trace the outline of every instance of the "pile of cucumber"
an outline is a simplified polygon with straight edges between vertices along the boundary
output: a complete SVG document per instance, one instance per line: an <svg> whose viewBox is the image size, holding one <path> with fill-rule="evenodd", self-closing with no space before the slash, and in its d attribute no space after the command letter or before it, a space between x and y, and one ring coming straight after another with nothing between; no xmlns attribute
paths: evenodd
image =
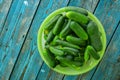
<svg viewBox="0 0 120 80"><path fill-rule="evenodd" d="M71 10L66 12L65 12L62 14L58 14L52 18L51 19L51 20L47 22L46 26L44 27L44 31L45 47L45 51L44 56L49 62L48 64L52 67L54 68L57 65L59 65L63 67L69 67L77 69L87 63L92 56L95 60L96 60L100 59L100 55L97 53L102 50L103 47L101 39L101 34L98 28L97 24L88 17L88 13L86 10L78 11Z"/></svg>

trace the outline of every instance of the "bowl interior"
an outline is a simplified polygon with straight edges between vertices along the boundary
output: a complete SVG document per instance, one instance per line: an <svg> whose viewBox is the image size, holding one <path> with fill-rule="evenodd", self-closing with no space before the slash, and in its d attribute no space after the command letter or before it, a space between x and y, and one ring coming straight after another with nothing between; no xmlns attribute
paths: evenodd
<svg viewBox="0 0 120 80"><path fill-rule="evenodd" d="M88 17L94 21L98 26L99 30L102 34L101 33L101 38L103 46L103 49L97 53L100 55L100 59L98 60L96 60L91 57L89 61L81 67L79 68L81 69L76 69L78 70L71 68L67 67L63 67L59 66L59 65L54 68L51 68L48 63L50 62L46 60L43 55L44 53L45 42L44 37L44 26L46 25L46 21L47 22L54 16L61 13L66 12L70 10L74 10L75 9L79 10L81 8L75 7L65 7L60 9L59 9L50 14L44 21L40 27L39 31L38 32L38 41L37 39L38 43L37 41L38 47L38 49L42 58L47 65L53 70L63 74L70 75L76 75L81 74L87 72L92 69L98 64L102 57L103 57L106 46L106 35L103 27L99 20L91 13L88 11ZM83 9L82 7L81 9Z"/></svg>

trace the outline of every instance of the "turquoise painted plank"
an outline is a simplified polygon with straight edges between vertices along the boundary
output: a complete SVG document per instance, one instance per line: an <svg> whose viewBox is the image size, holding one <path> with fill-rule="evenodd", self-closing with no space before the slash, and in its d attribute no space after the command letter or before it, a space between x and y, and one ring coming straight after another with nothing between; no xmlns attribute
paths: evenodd
<svg viewBox="0 0 120 80"><path fill-rule="evenodd" d="M82 7L88 10L93 13L96 7L99 2L99 0L81 0L81 4L80 7Z"/></svg>
<svg viewBox="0 0 120 80"><path fill-rule="evenodd" d="M0 0L0 35L1 33L1 32L4 26L5 20L6 22L7 15L9 11L10 7L12 3L12 0Z"/></svg>
<svg viewBox="0 0 120 80"><path fill-rule="evenodd" d="M96 6L99 1L100 0L71 0L68 6L74 6L81 7L88 10L93 13ZM74 80L82 78L81 77L81 75L78 75L74 76L66 76L65 75L64 80ZM91 71L92 73L94 72L92 71Z"/></svg>
<svg viewBox="0 0 120 80"><path fill-rule="evenodd" d="M9 77L14 65L17 58L22 45L28 30L33 17L36 9L39 2L39 0L27 0L29 1L25 0L26 1L20 0L14 0L12 4L10 12L9 11L8 17L6 21L6 23L3 29L2 34L0 34L0 43L2 43L0 50L0 60L1 58L0 63L0 79L2 79L7 80ZM16 75L15 79L17 77ZM7 31L6 29L7 27Z"/></svg>
<svg viewBox="0 0 120 80"><path fill-rule="evenodd" d="M43 63L42 68L41 66L40 72L39 72L37 77L36 78L37 80L41 80L39 79L43 80L47 80L48 77L49 79L50 73L52 72L49 68L46 64L47 63ZM50 71L51 71L51 72L50 72Z"/></svg>
<svg viewBox="0 0 120 80"><path fill-rule="evenodd" d="M70 0L68 7L69 6L74 6L84 8L88 10L93 13L94 10L96 6L99 1L100 0Z"/></svg>
<svg viewBox="0 0 120 80"><path fill-rule="evenodd" d="M103 25L105 29L107 40L107 46L111 38L118 23L120 19L120 15L119 17L120 13L120 1L118 0L115 1L111 0L108 1L104 0L100 0L100 1L97 8L96 7L95 15L101 22ZM96 68L91 71L93 72L89 72L83 75L82 74L81 80L90 80L94 73L96 69Z"/></svg>
<svg viewBox="0 0 120 80"><path fill-rule="evenodd" d="M36 48L32 55L29 57L29 61L27 62L28 66L25 67L23 72L19 80L35 80L38 73L39 69L42 64L42 60L40 60L40 59L37 48ZM11 79L13 80L12 77ZM36 55L36 53L37 53L37 54ZM24 56L24 58L25 58L25 57ZM23 64L24 64L24 63L23 62ZM25 71L25 69L26 69L26 70ZM23 75L24 75L24 76L23 77Z"/></svg>
<svg viewBox="0 0 120 80"><path fill-rule="evenodd" d="M70 0L68 6L73 6L80 7L81 1L83 0Z"/></svg>
<svg viewBox="0 0 120 80"><path fill-rule="evenodd" d="M106 35L107 33L107 45L109 41L110 40L113 33L120 19L120 15L119 17L120 13L120 0L111 0L105 1L107 0L101 0L100 3L95 12L95 16L97 16L97 17L101 22L103 25L105 29Z"/></svg>
<svg viewBox="0 0 120 80"><path fill-rule="evenodd" d="M66 76L65 75L64 80L76 80L80 77L82 76L79 75L75 75L77 76Z"/></svg>
<svg viewBox="0 0 120 80"><path fill-rule="evenodd" d="M94 68L90 71L86 73L82 74L82 76L78 79L83 80L90 80L95 71L97 67Z"/></svg>
<svg viewBox="0 0 120 80"><path fill-rule="evenodd" d="M64 75L53 71L52 72L50 75L48 80L62 80Z"/></svg>
<svg viewBox="0 0 120 80"><path fill-rule="evenodd" d="M97 69L92 79L93 80L97 79L98 80L120 80L120 48L119 50L120 46L120 34L119 36L120 32L120 23L119 26L118 26L114 35L109 45L108 46L107 51L106 49L106 53L103 59Z"/></svg>
<svg viewBox="0 0 120 80"><path fill-rule="evenodd" d="M0 53L0 65L1 67L2 62L5 58L7 54L8 53L4 51L8 51L8 47L10 46L10 44L8 45L8 42L10 42L10 39L12 35L12 33L14 30L16 23L17 22L19 18L18 18L20 15L20 10L22 2L21 0L17 1L15 1L13 2L9 13L5 24L2 31L0 35L0 42L1 46L0 51L1 55ZM15 15L16 14L18 15Z"/></svg>
<svg viewBox="0 0 120 80"><path fill-rule="evenodd" d="M38 63L41 63L43 62L38 52L38 50L36 53L32 54L29 53L33 52L37 47L37 33L41 23L42 23L42 22L48 15L49 14L53 11L59 8L67 5L68 1L68 0L61 1L57 1L49 0L51 1L45 0L41 0L41 2L34 18L33 22L29 31L26 39L24 43L19 56L15 66L14 68L11 76L10 79L14 80L15 79L21 79L30 80L34 80L37 75L36 75L38 72L40 68L41 66L42 68L41 64L39 66ZM47 76L47 74L41 74L43 75L39 75L42 76ZM35 58L38 58L39 59L36 63ZM28 78L32 75L35 75L33 76L30 78ZM32 58L31 58L32 56L36 56ZM34 55L39 55L37 56ZM34 66L33 64L34 62ZM32 71L33 70L35 71Z"/></svg>

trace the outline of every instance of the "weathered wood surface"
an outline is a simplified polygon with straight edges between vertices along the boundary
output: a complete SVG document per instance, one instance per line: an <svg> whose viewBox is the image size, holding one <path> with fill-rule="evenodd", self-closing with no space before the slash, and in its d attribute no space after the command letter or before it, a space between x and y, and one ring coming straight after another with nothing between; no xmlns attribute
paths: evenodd
<svg viewBox="0 0 120 80"><path fill-rule="evenodd" d="M9 80L7 79L14 80L120 80L120 49L119 51L120 45L120 1L118 0L0 0L0 80ZM100 20L103 25L105 29L107 40L107 46L105 54L102 60L99 65L91 71L81 75L71 76L66 76L53 71L44 63L39 54L37 47L37 33L40 26L42 22L49 14L55 10L66 6L75 6L84 8L95 14L96 17Z"/></svg>
<svg viewBox="0 0 120 80"><path fill-rule="evenodd" d="M7 16L7 15L9 11L11 3L12 5L12 0L7 0L9 1L5 0L0 0L0 34L4 26Z"/></svg>
<svg viewBox="0 0 120 80"><path fill-rule="evenodd" d="M31 23L35 14L37 7L39 3L39 0L28 0L30 1L24 0L26 1L22 0L14 0L12 4L7 18L1 34L0 35L0 41L1 45L0 52L0 79L5 80L7 80L10 76L11 72L14 67L16 61L21 50L21 48L24 42L25 38L26 34L27 36L27 31L29 30L30 26ZM17 75L15 75L14 77L16 80ZM17 71L20 73L22 72ZM24 65L24 64L25 63L21 64ZM26 59L25 57L24 59Z"/></svg>

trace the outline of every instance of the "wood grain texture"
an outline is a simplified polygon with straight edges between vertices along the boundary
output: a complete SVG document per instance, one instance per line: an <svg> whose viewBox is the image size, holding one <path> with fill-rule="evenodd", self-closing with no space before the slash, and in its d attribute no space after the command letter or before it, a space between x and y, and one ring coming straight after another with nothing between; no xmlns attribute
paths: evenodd
<svg viewBox="0 0 120 80"><path fill-rule="evenodd" d="M0 53L0 67L2 62L5 58L7 53L8 52L4 52L9 49L8 48L10 44L8 46L8 43L10 43L11 39L10 39L14 30L14 29L16 25L16 23L18 19L16 18L18 18L20 14L19 10L20 12L20 7L22 3L22 1L20 2L21 1L16 1L15 3L15 0L12 4L11 8L9 13L4 27L1 34L0 35L0 42L1 46L0 51L1 55ZM16 4L20 3L19 4L19 5ZM18 15L13 15L16 14ZM15 7L17 8L14 8Z"/></svg>
<svg viewBox="0 0 120 80"><path fill-rule="evenodd" d="M62 80L62 79L64 75L56 72L54 71L53 70L49 77L49 80Z"/></svg>
<svg viewBox="0 0 120 80"><path fill-rule="evenodd" d="M88 10L93 13L95 8L96 8L96 6L99 1L100 0L87 0L89 1L85 0L70 0L68 7L69 6L74 6L81 7ZM80 79L81 78L81 74L80 76L66 76L65 75L64 80L69 80L69 79L73 80ZM91 70L89 75L88 76L92 74L93 74L94 70Z"/></svg>
<svg viewBox="0 0 120 80"><path fill-rule="evenodd" d="M1 33L1 32L4 26L5 20L6 22L7 15L9 11L12 1L13 0L0 0L0 35Z"/></svg>
<svg viewBox="0 0 120 80"><path fill-rule="evenodd" d="M96 6L99 1L100 0L70 0L68 7L69 6L75 6L87 9L88 10L93 13L94 10Z"/></svg>
<svg viewBox="0 0 120 80"><path fill-rule="evenodd" d="M110 40L112 35L114 32L115 28L116 28L118 23L120 19L120 15L119 17L120 13L120 1L118 0L110 0L108 1L104 0L106 1L101 0L95 12L95 16L100 20L103 25L105 29L107 40L107 44L108 44Z"/></svg>
<svg viewBox="0 0 120 80"><path fill-rule="evenodd" d="M90 71L86 73L82 74L82 76L78 79L81 80L90 80L94 73L97 67L94 68Z"/></svg>
<svg viewBox="0 0 120 80"><path fill-rule="evenodd" d="M63 80L78 80L81 76L82 75L78 75L74 76L65 76Z"/></svg>
<svg viewBox="0 0 120 80"><path fill-rule="evenodd" d="M39 76L47 76L47 74L38 74L38 72L42 70L40 67L41 67L43 61L42 60L37 49L37 33L40 26L43 20L53 11L59 8L66 6L68 2L68 0L59 1L49 0L41 0L40 4L37 11L32 24L30 28L27 36L25 41L23 45L20 53L18 54L20 54L17 61L12 73L11 77L10 78L11 80L20 79L28 80L32 80L36 79L36 76L38 75L38 78L37 79L40 80L40 77ZM51 71L49 69L49 67L47 71ZM47 72L46 72L46 73L50 74ZM56 74L56 75L60 76L57 74ZM39 70L40 68L41 70Z"/></svg>
<svg viewBox="0 0 120 80"><path fill-rule="evenodd" d="M47 63L43 63L43 64L37 77L36 78L37 80L41 80L39 79L44 80L48 80L49 77L51 73L52 72L46 64Z"/></svg>
<svg viewBox="0 0 120 80"><path fill-rule="evenodd" d="M93 80L97 79L98 80L120 80L120 48L119 50L120 46L120 34L119 36L120 32L120 23L119 26L118 26L114 35L109 45L108 46L107 51L106 49L106 54L105 54L103 59L97 69L92 79Z"/></svg>
<svg viewBox="0 0 120 80"><path fill-rule="evenodd" d="M24 41L25 37L26 34L28 30L33 17L36 9L39 2L39 0L30 0L28 1L24 0L26 1L20 0L14 0L11 7L9 14L2 32L0 35L0 41L1 45L0 52L1 53L0 56L0 79L3 80L7 80L9 77L14 65L20 50Z"/></svg>

